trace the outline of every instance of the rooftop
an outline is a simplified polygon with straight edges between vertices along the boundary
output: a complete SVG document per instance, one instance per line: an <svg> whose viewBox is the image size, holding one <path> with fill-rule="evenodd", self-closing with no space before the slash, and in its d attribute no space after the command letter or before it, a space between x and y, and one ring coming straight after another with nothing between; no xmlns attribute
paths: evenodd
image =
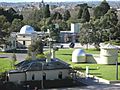
<svg viewBox="0 0 120 90"><path fill-rule="evenodd" d="M68 64L65 62L61 60L56 58L52 59L48 62L46 62L46 58L42 59L36 60L26 60L21 62L16 65L16 68L18 69L10 71L10 73L19 72L30 71L34 71L47 70L62 69L69 69L70 68L69 64Z"/></svg>

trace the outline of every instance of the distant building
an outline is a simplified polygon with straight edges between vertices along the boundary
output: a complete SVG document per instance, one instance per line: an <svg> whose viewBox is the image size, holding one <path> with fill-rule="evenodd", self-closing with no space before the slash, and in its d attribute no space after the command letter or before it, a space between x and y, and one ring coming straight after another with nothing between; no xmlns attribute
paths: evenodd
<svg viewBox="0 0 120 90"><path fill-rule="evenodd" d="M78 42L79 35L80 31L80 23L71 23L71 31L61 31L60 34L61 40L60 38L61 42L74 42L72 43Z"/></svg>
<svg viewBox="0 0 120 90"><path fill-rule="evenodd" d="M37 31L34 31L33 27L29 26L30 25L26 25L22 27L19 33L16 33L17 47L19 48L23 48L27 47L31 44L34 43L34 42L37 38L38 36L36 32Z"/></svg>
<svg viewBox="0 0 120 90"><path fill-rule="evenodd" d="M49 31L45 32L39 32L35 31L33 27L28 25L23 26L20 30L20 32L12 32L10 36L8 42L9 40L9 44L7 45L2 45L0 49L2 51L6 51L18 48L20 49L22 48L26 48L33 43L35 43L33 42L37 40L35 39L45 36L47 34L49 34ZM71 23L71 31L60 31L60 42L63 43L73 42L74 43L78 41L80 30L80 24L78 23ZM60 26L56 25L57 28Z"/></svg>

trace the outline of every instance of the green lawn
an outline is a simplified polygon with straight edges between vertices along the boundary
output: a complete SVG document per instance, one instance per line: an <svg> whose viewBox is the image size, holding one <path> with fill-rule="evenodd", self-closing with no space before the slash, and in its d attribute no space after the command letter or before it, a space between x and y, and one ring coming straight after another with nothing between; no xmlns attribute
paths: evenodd
<svg viewBox="0 0 120 90"><path fill-rule="evenodd" d="M71 62L72 60L71 61L72 57L72 53L74 49L60 49L60 50L56 52L56 57L61 59L62 60L63 60L68 63L72 65L71 66L75 69L79 70L83 72L85 72L86 65L87 66L89 66L90 72L90 74L92 74L96 76L101 77L105 79L111 80L115 80L116 78L116 65L108 65L94 64L82 63L76 64ZM90 50L85 50L86 53L94 54L98 54L101 52L94 49L88 49ZM120 52L119 55L118 62L120 63ZM119 77L120 75L120 65L119 66ZM120 76L119 79L120 81Z"/></svg>
<svg viewBox="0 0 120 90"><path fill-rule="evenodd" d="M4 72L12 69L13 67L12 68L12 64L11 60L4 58L0 58L0 72Z"/></svg>
<svg viewBox="0 0 120 90"><path fill-rule="evenodd" d="M91 74L101 77L105 79L111 80L115 80L115 74L116 66L114 65L106 65L94 64L82 63L76 64L71 62L72 60L71 61L72 57L72 53L74 49L59 49L59 51L56 51L56 57L62 60L63 60L68 63L72 65L71 66L75 69L79 70L83 72L85 72L86 65L87 67L88 65L90 70L90 74ZM11 66L12 64L11 60L3 58L0 58L0 72L2 72L12 69L13 67ZM88 49L90 50L85 50L86 53L95 54L99 54L100 52L94 49ZM120 54L119 52L118 62L120 63ZM119 66L119 77L120 75L120 64ZM120 76L119 79L120 81Z"/></svg>

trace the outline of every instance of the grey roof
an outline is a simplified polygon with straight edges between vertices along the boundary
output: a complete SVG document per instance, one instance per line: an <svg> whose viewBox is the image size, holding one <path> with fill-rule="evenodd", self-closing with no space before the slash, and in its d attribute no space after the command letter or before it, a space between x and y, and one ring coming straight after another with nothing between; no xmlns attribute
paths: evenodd
<svg viewBox="0 0 120 90"><path fill-rule="evenodd" d="M17 70L20 71L34 71L47 70L60 69L69 69L70 68L69 64L68 64L65 62L59 59L55 58L53 59L50 60L52 61L46 62L46 59L33 60L29 60L28 62L28 60L24 61L21 62L16 65Z"/></svg>

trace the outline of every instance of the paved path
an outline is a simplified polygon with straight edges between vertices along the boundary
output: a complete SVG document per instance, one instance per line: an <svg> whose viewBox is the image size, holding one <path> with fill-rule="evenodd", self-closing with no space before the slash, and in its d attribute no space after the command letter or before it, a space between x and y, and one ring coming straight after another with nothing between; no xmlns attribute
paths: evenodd
<svg viewBox="0 0 120 90"><path fill-rule="evenodd" d="M25 60L25 59L27 55L28 54L16 53L17 60L20 62L21 61ZM14 54L11 53L8 53L4 54L0 54L0 58L7 58L12 59L12 55Z"/></svg>
<svg viewBox="0 0 120 90"><path fill-rule="evenodd" d="M120 90L120 86L114 85L91 85L89 86L85 86L75 87L61 88L47 89L48 90Z"/></svg>

